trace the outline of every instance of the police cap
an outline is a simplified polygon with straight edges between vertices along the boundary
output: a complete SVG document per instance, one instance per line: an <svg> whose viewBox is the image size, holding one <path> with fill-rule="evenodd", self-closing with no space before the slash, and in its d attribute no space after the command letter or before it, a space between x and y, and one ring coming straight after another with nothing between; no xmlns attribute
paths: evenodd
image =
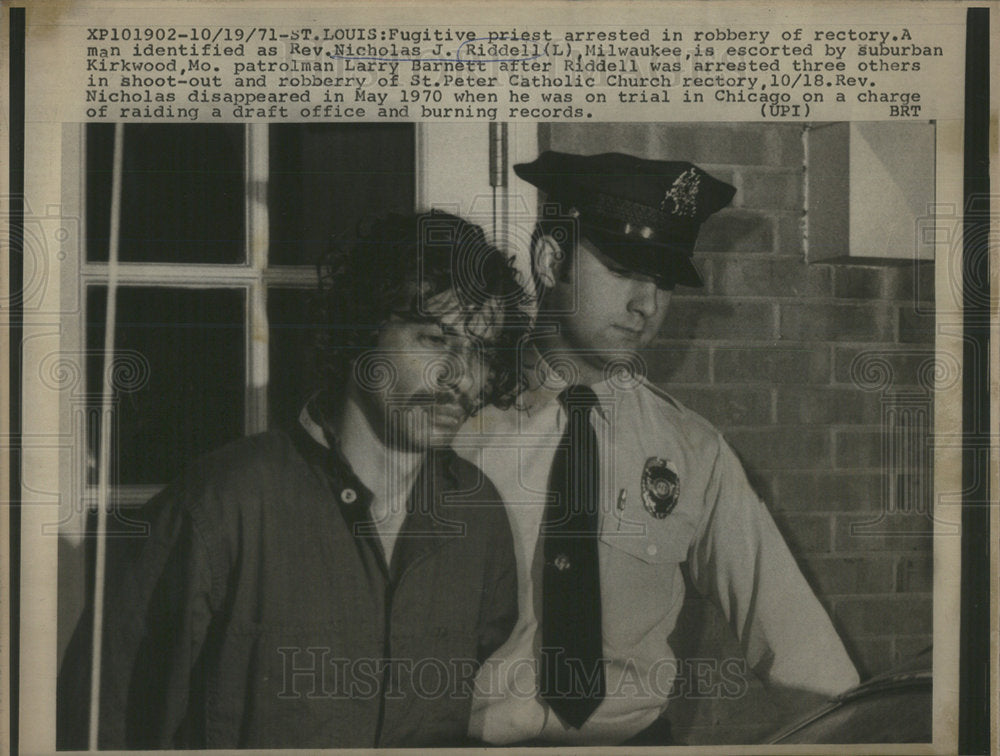
<svg viewBox="0 0 1000 756"><path fill-rule="evenodd" d="M516 175L546 192L549 200L561 203L564 213L579 219L583 231L606 255L629 269L670 285L702 286L703 282L691 259L700 225L712 214L729 204L736 191L734 187L714 178L689 162L648 160L621 153L609 153L587 156L545 150L534 162L514 165Z"/></svg>

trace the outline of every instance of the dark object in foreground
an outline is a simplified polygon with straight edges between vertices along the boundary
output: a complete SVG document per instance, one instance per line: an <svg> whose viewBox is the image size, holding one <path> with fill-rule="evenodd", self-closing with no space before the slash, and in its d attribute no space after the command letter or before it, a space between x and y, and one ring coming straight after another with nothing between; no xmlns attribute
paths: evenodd
<svg viewBox="0 0 1000 756"><path fill-rule="evenodd" d="M931 649L927 648L908 662L887 673L878 676L846 692L798 722L784 729L766 742L772 744L857 743L903 743L930 742L932 738L932 692Z"/></svg>

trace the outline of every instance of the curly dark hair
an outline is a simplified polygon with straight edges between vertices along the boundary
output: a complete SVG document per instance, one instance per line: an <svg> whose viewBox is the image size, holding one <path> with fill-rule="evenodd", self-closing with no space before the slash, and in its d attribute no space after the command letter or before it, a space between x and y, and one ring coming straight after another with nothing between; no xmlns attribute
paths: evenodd
<svg viewBox="0 0 1000 756"><path fill-rule="evenodd" d="M392 214L375 222L348 244L335 244L317 265L319 284L316 300L317 354L321 385L328 401L343 390L355 360L375 346L380 330L392 315L418 322L437 321L442 313L428 311L425 304L439 294L452 292L467 336L479 340L488 303L493 325L501 323L500 335L482 346L488 372L485 389L476 409L491 404L504 409L511 407L527 383L520 367L519 346L530 333L529 301L511 258L489 243L480 227L448 213L434 212L404 216Z"/></svg>

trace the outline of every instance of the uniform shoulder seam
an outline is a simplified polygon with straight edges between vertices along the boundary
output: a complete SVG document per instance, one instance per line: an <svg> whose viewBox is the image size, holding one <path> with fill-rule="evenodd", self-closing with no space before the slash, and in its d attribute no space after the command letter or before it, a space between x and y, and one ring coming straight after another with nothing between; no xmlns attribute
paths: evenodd
<svg viewBox="0 0 1000 756"><path fill-rule="evenodd" d="M661 400L669 407L680 415L686 421L701 427L707 433L716 437L719 442L724 441L724 437L721 431L710 421L697 412L687 406L660 387L644 380L643 385L657 398Z"/></svg>
<svg viewBox="0 0 1000 756"><path fill-rule="evenodd" d="M659 386L654 384L648 380L644 380L642 383L653 395L673 406L675 409L683 411L686 409L681 403L670 394Z"/></svg>

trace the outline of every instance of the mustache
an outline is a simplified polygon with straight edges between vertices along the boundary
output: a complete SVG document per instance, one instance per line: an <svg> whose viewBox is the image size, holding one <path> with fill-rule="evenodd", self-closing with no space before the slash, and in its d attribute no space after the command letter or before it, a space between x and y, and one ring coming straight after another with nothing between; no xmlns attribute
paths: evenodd
<svg viewBox="0 0 1000 756"><path fill-rule="evenodd" d="M447 390L433 391L417 391L410 395L407 403L411 406L457 406L469 417L476 406L473 398L468 396Z"/></svg>

